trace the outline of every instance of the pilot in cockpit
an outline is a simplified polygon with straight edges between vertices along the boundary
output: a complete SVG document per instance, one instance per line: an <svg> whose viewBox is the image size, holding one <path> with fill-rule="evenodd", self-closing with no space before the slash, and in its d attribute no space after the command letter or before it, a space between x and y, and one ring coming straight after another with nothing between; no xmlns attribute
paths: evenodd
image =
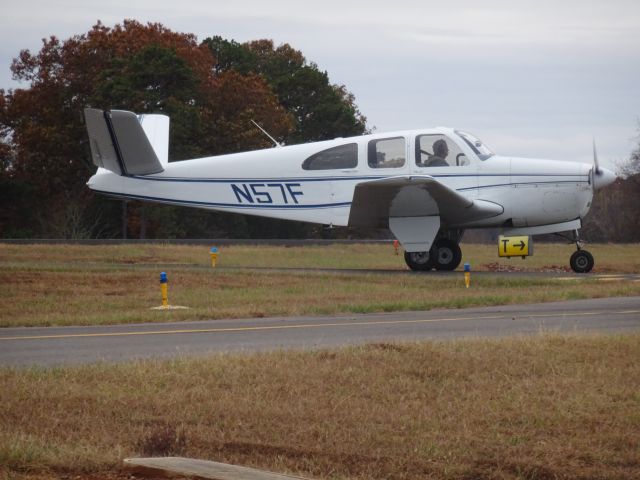
<svg viewBox="0 0 640 480"><path fill-rule="evenodd" d="M438 139L433 144L433 153L425 163L425 166L427 167L450 166L445 160L449 152L448 145L444 139Z"/></svg>

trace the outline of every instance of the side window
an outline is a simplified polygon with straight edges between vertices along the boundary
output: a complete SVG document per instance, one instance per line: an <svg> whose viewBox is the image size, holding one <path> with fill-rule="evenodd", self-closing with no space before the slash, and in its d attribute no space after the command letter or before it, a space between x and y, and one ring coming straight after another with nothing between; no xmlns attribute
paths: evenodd
<svg viewBox="0 0 640 480"><path fill-rule="evenodd" d="M368 165L372 168L398 168L405 165L405 139L402 137L395 137L376 140L371 140L368 145Z"/></svg>
<svg viewBox="0 0 640 480"><path fill-rule="evenodd" d="M433 135L421 135L416 138L416 151L415 153L416 165L420 167L437 167L462 166L469 165L469 161L466 156L461 150L456 143L451 140L446 136L441 134L435 134Z"/></svg>
<svg viewBox="0 0 640 480"><path fill-rule="evenodd" d="M303 162L302 167L305 170L318 170L341 169L356 168L358 161L357 143L352 143L327 149L317 153L309 157Z"/></svg>

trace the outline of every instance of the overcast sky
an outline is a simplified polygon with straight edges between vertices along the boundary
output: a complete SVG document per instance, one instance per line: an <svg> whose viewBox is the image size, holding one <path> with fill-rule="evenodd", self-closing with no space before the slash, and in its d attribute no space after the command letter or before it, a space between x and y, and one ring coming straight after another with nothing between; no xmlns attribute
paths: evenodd
<svg viewBox="0 0 640 480"><path fill-rule="evenodd" d="M328 73L332 82L347 85L370 126L382 131L435 126L449 126L465 129L481 138L499 154L592 162L592 137L596 139L600 159L608 165L625 160L636 145L640 112L640 0L624 0L446 1L369 1L325 0L310 3L299 0L232 0L218 1L192 0L126 0L95 2L83 0L24 0L4 5L0 26L0 88L20 88L11 78L10 62L22 49L39 50L42 38L55 35L62 39L87 31L99 20L110 27L129 17L144 22L160 22L172 30L196 34L200 40L215 34L241 42L263 38L273 39L276 44L287 42Z"/></svg>

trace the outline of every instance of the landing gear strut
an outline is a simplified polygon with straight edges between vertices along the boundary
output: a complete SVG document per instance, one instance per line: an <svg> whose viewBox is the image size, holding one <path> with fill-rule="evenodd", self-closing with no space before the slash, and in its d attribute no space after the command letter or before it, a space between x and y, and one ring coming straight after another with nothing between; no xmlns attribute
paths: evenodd
<svg viewBox="0 0 640 480"><path fill-rule="evenodd" d="M462 253L460 248L458 242L450 238L443 236L437 238L428 252L405 252L405 261L412 270L419 271L428 271L434 268L440 271L451 271L456 269L460 264L462 257Z"/></svg>
<svg viewBox="0 0 640 480"><path fill-rule="evenodd" d="M594 259L591 253L585 250L582 250L582 246L580 241L579 236L578 230L574 230L574 240L576 245L577 251L572 254L570 258L570 265L574 272L579 273L586 273L590 272L594 265Z"/></svg>

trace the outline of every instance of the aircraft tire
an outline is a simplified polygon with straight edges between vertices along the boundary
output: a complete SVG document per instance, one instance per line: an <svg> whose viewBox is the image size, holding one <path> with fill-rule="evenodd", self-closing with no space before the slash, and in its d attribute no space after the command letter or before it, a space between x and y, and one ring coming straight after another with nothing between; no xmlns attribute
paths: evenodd
<svg viewBox="0 0 640 480"><path fill-rule="evenodd" d="M594 259L591 253L585 250L578 250L571 255L570 261L570 265L574 272L579 273L587 273L591 271L594 265Z"/></svg>
<svg viewBox="0 0 640 480"><path fill-rule="evenodd" d="M404 255L405 261L411 270L418 271L428 271L432 269L434 265L434 260L433 256L428 252L406 252L405 250Z"/></svg>
<svg viewBox="0 0 640 480"><path fill-rule="evenodd" d="M431 250L433 253L435 269L441 271L453 271L458 267L462 259L462 253L459 244L447 238L439 238L434 244Z"/></svg>

